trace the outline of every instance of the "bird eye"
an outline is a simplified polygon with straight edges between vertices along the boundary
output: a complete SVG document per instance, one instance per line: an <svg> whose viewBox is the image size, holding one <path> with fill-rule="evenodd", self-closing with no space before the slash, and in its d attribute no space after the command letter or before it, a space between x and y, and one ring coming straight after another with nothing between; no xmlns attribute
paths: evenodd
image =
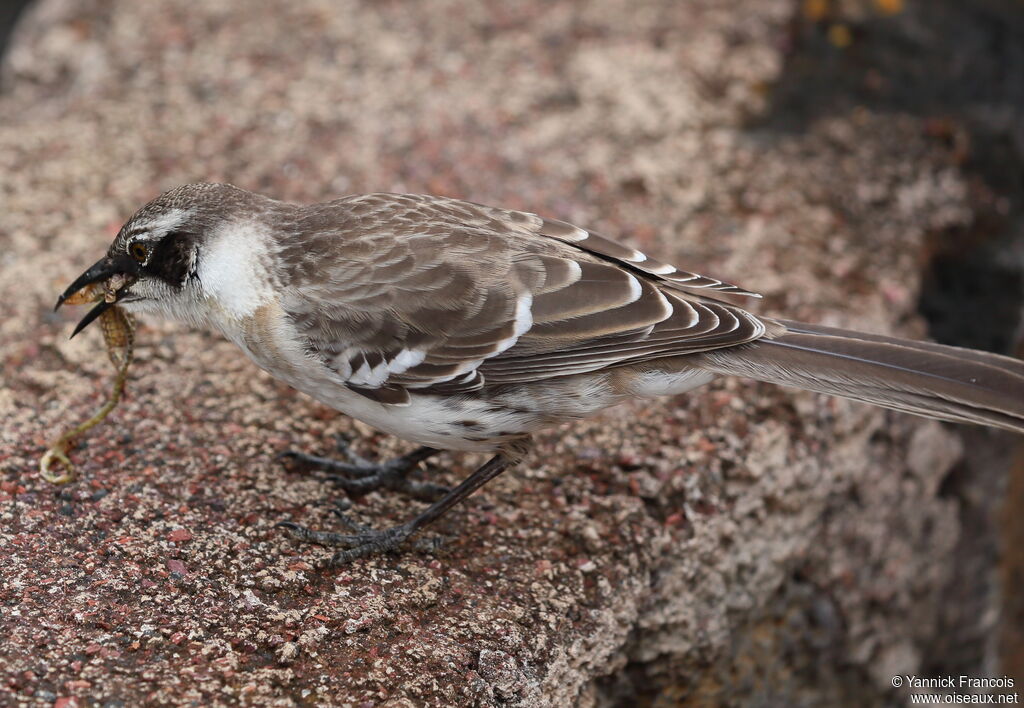
<svg viewBox="0 0 1024 708"><path fill-rule="evenodd" d="M148 257L149 251L145 245L140 243L134 243L129 246L129 253L133 259L140 263L144 263Z"/></svg>

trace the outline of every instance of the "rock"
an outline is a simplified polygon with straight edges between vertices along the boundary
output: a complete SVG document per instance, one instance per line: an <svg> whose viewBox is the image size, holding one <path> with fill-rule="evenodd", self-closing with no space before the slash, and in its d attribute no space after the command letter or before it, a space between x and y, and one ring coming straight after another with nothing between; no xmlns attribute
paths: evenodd
<svg viewBox="0 0 1024 708"><path fill-rule="evenodd" d="M976 552L971 578L994 578L993 531L960 525L967 498L948 491L963 449L956 429L853 404L741 381L722 381L688 397L637 403L541 436L524 468L493 482L435 527L447 542L433 553L383 556L331 571L318 569L328 551L296 545L273 527L284 518L329 528L336 489L314 476L285 472L277 456L287 448L334 455L336 435L349 436L360 453L385 458L409 447L339 416L260 373L235 347L214 335L151 319L142 323L126 401L71 452L82 478L73 514L34 470L53 431L92 412L112 376L97 332L66 341L78 313L51 311L55 294L102 253L124 219L161 190L190 180L226 180L282 199L312 201L365 190L432 192L523 208L583 224L671 261L765 293L761 311L886 333L921 336L925 328L913 309L929 234L971 228L984 187L959 158L963 141L938 137L913 107L857 103L867 90L890 80L884 72L866 84L854 54L807 66L806 46L840 52L794 19L795 0L735 0L477 3L165 2L39 1L10 48L0 109L0 300L0 420L0 567L0 665L16 682L0 682L0 704L24 704L82 679L89 704L598 705L655 702L885 705L906 700L885 681L890 672L926 672L948 659L958 672L982 671L980 643L965 656L938 641L999 616L995 593L965 581L961 564L968 534ZM377 527L405 521L420 505L383 492L358 500L350 514ZM443 484L457 483L480 459L448 454L427 472ZM905 13L873 20L887 32L910 32L938 13L908 5ZM802 70L862 78L843 94L824 75L801 93ZM943 608L951 587L969 588L971 612L954 618ZM961 12L955 0L935 0L945 14Z"/></svg>

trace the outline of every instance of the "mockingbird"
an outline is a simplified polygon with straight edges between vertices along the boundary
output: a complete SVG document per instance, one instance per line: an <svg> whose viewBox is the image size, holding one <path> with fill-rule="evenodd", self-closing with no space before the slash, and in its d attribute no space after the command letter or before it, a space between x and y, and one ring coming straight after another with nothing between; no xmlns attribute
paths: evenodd
<svg viewBox="0 0 1024 708"><path fill-rule="evenodd" d="M334 564L396 548L478 488L524 458L533 431L581 418L630 398L680 394L729 374L841 396L930 417L1024 432L1024 362L994 354L756 316L722 296L758 297L740 287L668 265L582 228L532 214L433 196L389 194L358 195L309 206L288 204L224 184L192 184L173 189L141 208L121 229L107 253L66 290L57 305L87 285L104 281L116 294L95 306L78 324L75 334L116 303L130 312L159 315L218 330L270 374L331 407L424 448L379 466L357 458L345 463L300 454L292 457L340 471L344 487L359 492L385 485L438 500L408 522L379 532L347 521L347 533L315 531L287 521L283 524L296 538L342 548L333 557ZM405 473L439 449L492 452L492 458L452 490L406 480Z"/></svg>

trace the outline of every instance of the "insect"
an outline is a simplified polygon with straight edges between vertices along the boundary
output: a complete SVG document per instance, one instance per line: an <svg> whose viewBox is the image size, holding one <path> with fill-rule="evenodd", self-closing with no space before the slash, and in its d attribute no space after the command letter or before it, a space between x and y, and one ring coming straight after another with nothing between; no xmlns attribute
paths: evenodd
<svg viewBox="0 0 1024 708"><path fill-rule="evenodd" d="M41 458L39 463L40 475L47 481L54 484L66 484L75 478L74 466L68 455L68 450L72 441L104 420L120 401L125 391L128 370L133 358L135 324L133 318L121 308L114 306L105 310L99 317L108 356L116 371L113 388L106 402L88 419L57 437ZM117 290L124 284L116 275L103 284L89 285L63 301L68 304L86 304L98 301L114 302ZM53 468L56 463L64 469L57 473Z"/></svg>

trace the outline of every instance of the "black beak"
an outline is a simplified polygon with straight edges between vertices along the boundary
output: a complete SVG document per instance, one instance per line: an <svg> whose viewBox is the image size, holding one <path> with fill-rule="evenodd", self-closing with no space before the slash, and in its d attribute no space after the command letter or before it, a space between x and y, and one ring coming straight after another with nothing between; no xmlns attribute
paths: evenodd
<svg viewBox="0 0 1024 708"><path fill-rule="evenodd" d="M54 309L58 309L66 300L86 286L106 280L115 275L136 275L140 272L139 264L133 259L126 255L113 257L109 256L103 258L88 269L71 284L59 297ZM76 327L71 336L75 336L116 303L102 300L85 315ZM123 288L118 294L118 300L123 292Z"/></svg>

